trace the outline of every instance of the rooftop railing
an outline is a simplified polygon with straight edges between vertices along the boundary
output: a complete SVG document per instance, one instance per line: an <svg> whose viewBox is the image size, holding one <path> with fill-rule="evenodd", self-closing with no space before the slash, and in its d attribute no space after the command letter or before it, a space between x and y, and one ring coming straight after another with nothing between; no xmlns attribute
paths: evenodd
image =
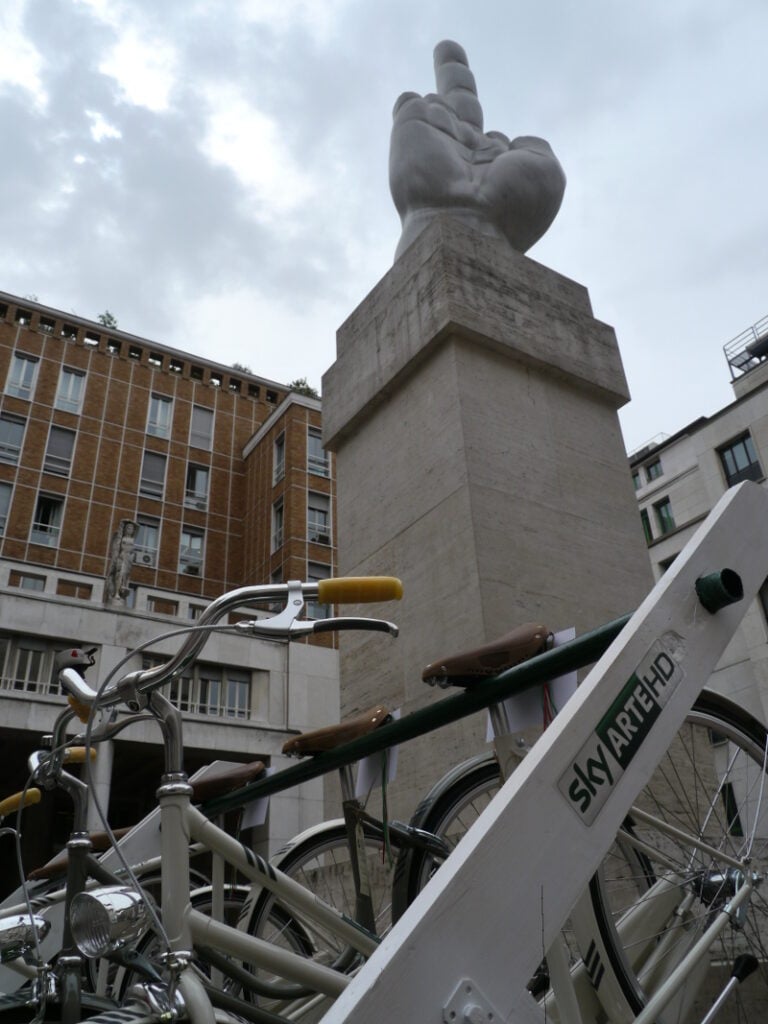
<svg viewBox="0 0 768 1024"><path fill-rule="evenodd" d="M761 364L768 356L768 314L762 319L743 331L724 345L724 353L730 369L732 380L743 375Z"/></svg>

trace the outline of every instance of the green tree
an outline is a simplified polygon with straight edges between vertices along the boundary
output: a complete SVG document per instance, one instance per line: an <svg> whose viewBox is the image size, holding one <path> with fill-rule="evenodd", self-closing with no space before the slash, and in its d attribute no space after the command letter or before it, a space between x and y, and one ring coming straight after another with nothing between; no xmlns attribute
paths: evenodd
<svg viewBox="0 0 768 1024"><path fill-rule="evenodd" d="M298 378L290 383L288 386L292 392L308 397L319 399L320 396L317 390L309 384L306 378Z"/></svg>
<svg viewBox="0 0 768 1024"><path fill-rule="evenodd" d="M252 374L253 372L249 366L242 364L238 362L234 362L232 365L233 368L241 372Z"/></svg>
<svg viewBox="0 0 768 1024"><path fill-rule="evenodd" d="M109 310L105 310L104 312L98 315L97 319L99 323L108 328L117 328L118 322L116 318Z"/></svg>

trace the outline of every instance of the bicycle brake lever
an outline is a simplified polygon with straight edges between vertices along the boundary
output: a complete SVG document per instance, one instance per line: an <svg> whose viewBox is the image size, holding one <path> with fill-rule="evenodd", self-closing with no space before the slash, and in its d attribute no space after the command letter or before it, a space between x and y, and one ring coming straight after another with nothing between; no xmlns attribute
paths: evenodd
<svg viewBox="0 0 768 1024"><path fill-rule="evenodd" d="M294 621L288 623L284 621L276 626L274 624L277 616L271 619L249 620L243 621L233 624L232 628L239 633L254 637L290 639L299 636L307 635L313 632L314 622Z"/></svg>
<svg viewBox="0 0 768 1024"><path fill-rule="evenodd" d="M384 632L396 637L400 633L397 625L389 621L363 617L343 616L345 617L335 617L319 620L312 623L312 632L318 633L341 630L359 630Z"/></svg>

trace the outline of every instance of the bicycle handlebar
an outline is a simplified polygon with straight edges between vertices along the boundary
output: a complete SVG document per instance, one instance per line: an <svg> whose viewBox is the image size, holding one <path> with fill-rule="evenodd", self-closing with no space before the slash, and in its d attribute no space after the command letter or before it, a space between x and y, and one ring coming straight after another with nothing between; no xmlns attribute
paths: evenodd
<svg viewBox="0 0 768 1024"><path fill-rule="evenodd" d="M29 788L24 792L19 792L8 797L0 801L0 819L4 818L16 811L21 807L31 806L40 802L41 798L41 791L36 788Z"/></svg>
<svg viewBox="0 0 768 1024"><path fill-rule="evenodd" d="M403 588L400 580L392 577L340 577L317 581L319 603L367 603L402 599Z"/></svg>
<svg viewBox="0 0 768 1024"><path fill-rule="evenodd" d="M213 600L198 619L195 627L172 658L164 664L127 673L99 697L74 668L68 666L60 671L60 682L81 704L103 708L125 701L133 711L138 707L137 695L149 693L182 673L197 657L208 637L209 632L227 612L244 605L284 598L286 607L270 618L239 623L234 628L254 636L284 640L334 629L348 628L382 630L396 635L398 627L380 620L354 618L305 621L296 621L307 600L317 600L324 603L361 603L400 599L402 595L402 582L394 577L339 577L308 583L293 580L288 583L246 586L226 593Z"/></svg>

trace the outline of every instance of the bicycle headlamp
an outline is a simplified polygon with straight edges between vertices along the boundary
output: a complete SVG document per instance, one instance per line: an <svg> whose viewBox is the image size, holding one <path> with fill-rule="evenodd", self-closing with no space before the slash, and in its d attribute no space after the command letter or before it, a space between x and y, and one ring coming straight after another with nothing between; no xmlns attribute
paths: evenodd
<svg viewBox="0 0 768 1024"><path fill-rule="evenodd" d="M17 959L34 949L36 941L41 942L47 934L51 926L49 921L36 915L23 914L0 919L0 963L5 963Z"/></svg>
<svg viewBox="0 0 768 1024"><path fill-rule="evenodd" d="M88 958L96 958L113 952L137 940L147 928L150 917L144 897L134 889L120 886L108 886L77 894L73 899L70 911L70 924L74 941L81 953Z"/></svg>

